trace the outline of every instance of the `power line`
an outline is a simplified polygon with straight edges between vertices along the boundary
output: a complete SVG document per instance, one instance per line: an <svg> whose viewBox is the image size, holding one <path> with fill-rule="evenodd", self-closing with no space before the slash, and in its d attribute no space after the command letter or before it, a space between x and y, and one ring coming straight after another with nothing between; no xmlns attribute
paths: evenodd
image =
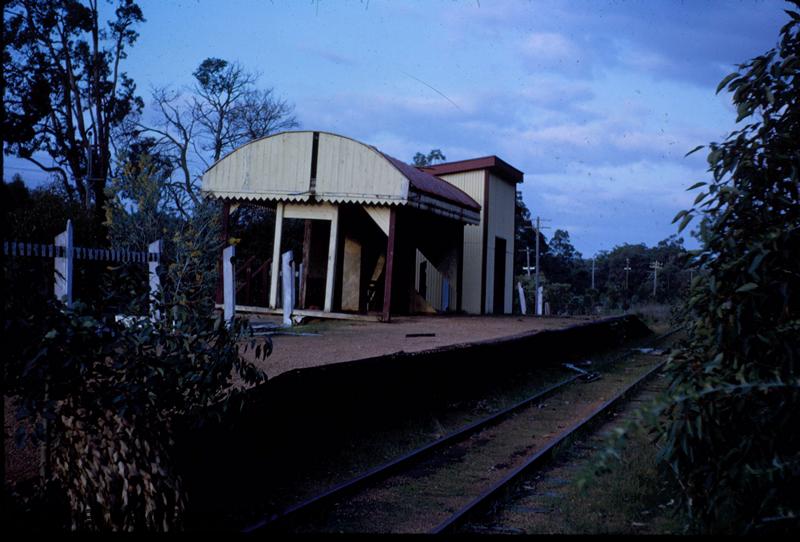
<svg viewBox="0 0 800 542"><path fill-rule="evenodd" d="M649 267L654 270L653 279L653 296L656 297L657 283L657 276L658 270L662 268L663 264L657 261L653 261Z"/></svg>
<svg viewBox="0 0 800 542"><path fill-rule="evenodd" d="M542 303L540 291L540 266L539 262L540 256L540 238L541 222L542 220L549 221L549 219L541 219L538 215L536 218L536 252L535 275L536 312L537 316L541 316L542 312Z"/></svg>
<svg viewBox="0 0 800 542"><path fill-rule="evenodd" d="M630 266L630 259L626 257L626 264L624 269L625 271L625 278L626 292L628 291L629 287L629 273L632 269Z"/></svg>

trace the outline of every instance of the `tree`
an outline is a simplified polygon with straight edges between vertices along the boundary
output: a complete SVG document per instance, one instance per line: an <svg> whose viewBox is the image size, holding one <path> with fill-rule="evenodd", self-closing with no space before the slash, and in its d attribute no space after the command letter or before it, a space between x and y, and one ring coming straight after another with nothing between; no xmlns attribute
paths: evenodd
<svg viewBox="0 0 800 542"><path fill-rule="evenodd" d="M203 137L206 141L203 148L211 153L211 161L216 163L221 157L223 150L233 148L240 138L235 129L235 113L237 104L245 97L256 81L256 75L245 71L241 65L216 58L206 58L193 73L197 81L194 92L192 113L195 119L203 129Z"/></svg>
<svg viewBox="0 0 800 542"><path fill-rule="evenodd" d="M97 223L103 220L105 186L111 172L115 133L129 115L141 109L143 102L135 94L135 83L120 69L128 48L134 44L138 36L133 27L144 20L141 10L133 0L118 0L113 19L108 22L108 28L101 28L96 0L56 2L37 0L14 0L4 8L4 44L8 42L9 54L4 53L5 85L3 98L7 114L3 122L4 141L9 144L8 151L33 163L43 170L57 176L69 196L80 201L86 208L93 207ZM38 157L41 152L54 162L49 166Z"/></svg>
<svg viewBox="0 0 800 542"><path fill-rule="evenodd" d="M702 532L730 533L778 531L789 534L800 529L800 498L796 486L800 473L800 406L800 267L800 154L796 151L800 135L800 12L787 9L790 20L781 30L779 46L739 66L739 71L724 78L716 91L727 88L738 111L737 123L743 123L721 143L710 143L708 157L710 180L696 183L688 190L702 189L691 209L679 212L675 218L681 232L694 217L701 217L704 245L688 264L701 272L696 273L684 313L687 335L667 366L672 381L667 395L646 410L640 424L661 429L662 445L661 457L675 475L682 490L681 499L693 527ZM613 453L614 447L601 458L600 467ZM616 432L622 438L632 427Z"/></svg>
<svg viewBox="0 0 800 542"><path fill-rule="evenodd" d="M580 266L581 255L574 247L571 243L567 230L556 229L548 244L548 249L540 259L542 269L546 276L548 281L554 283L563 283L572 284L576 287L574 276L578 271Z"/></svg>
<svg viewBox="0 0 800 542"><path fill-rule="evenodd" d="M140 140L147 138L141 138L142 133L152 133L156 136L147 150L152 157L160 157L168 166L168 176L170 180L166 185L172 196L172 202L181 215L188 219L188 208L199 203L199 198L196 184L197 176L192 158L197 151L196 130L196 120L191 110L183 106L183 97L180 93L161 88L153 91L153 103L160 118L156 127L147 127L137 122L131 133ZM176 171L180 178L175 180Z"/></svg>
<svg viewBox="0 0 800 542"><path fill-rule="evenodd" d="M275 133L295 128L299 125L294 114L294 106L285 100L276 96L272 88L265 89L248 89L233 109L232 119L233 131L235 135L233 146L235 147L250 141Z"/></svg>
<svg viewBox="0 0 800 542"><path fill-rule="evenodd" d="M414 155L413 159L413 164L417 167L426 167L431 166L438 162L442 162L447 159L439 149L433 149L426 155L422 153L418 152Z"/></svg>
<svg viewBox="0 0 800 542"><path fill-rule="evenodd" d="M610 251L604 251L595 256L595 266L596 286L602 302L608 309L627 308L633 303L644 301L655 301L659 303L670 303L685 298L691 273L684 268L688 254L683 245L683 239L674 235L661 241L655 247L649 247L644 244L625 244L615 247ZM657 280L657 295L653 299L653 271L649 265L656 260L664 267L659 269ZM588 260L585 267L589 269L591 264Z"/></svg>
<svg viewBox="0 0 800 542"><path fill-rule="evenodd" d="M800 12L787 11L791 20L781 29L779 46L739 66L739 71L724 78L717 89L732 92L741 128L732 132L723 143L711 143L708 155L710 180L696 183L691 189L702 188L694 207L675 216L682 230L694 216L706 217L706 243L692 264L704 271L695 276L690 303L689 338L672 366L673 392L669 406L665 458L673 466L686 491L686 502L692 518L706 529L722 531L769 529L796 530L800 525L800 497L795 487L800 471L800 369L797 358L800 351L800 155L797 151L800 133Z"/></svg>
<svg viewBox="0 0 800 542"><path fill-rule="evenodd" d="M197 184L202 171L221 158L223 154L249 141L298 126L292 105L277 96L272 88L260 89L257 85L259 74L247 71L238 63L216 58L206 58L193 73L196 82L192 88L181 92L164 88L155 89L152 96L158 119L152 126L137 122L138 130L155 135L155 144L150 150L151 154L164 156L172 165L172 172L180 177L169 184L177 209L182 212L199 203Z"/></svg>
<svg viewBox="0 0 800 542"><path fill-rule="evenodd" d="M93 304L78 299L71 308L52 301L30 306L22 295L4 297L4 332L17 339L8 343L2 371L7 394L18 398L18 418L25 422L17 438L49 443L45 464L50 466L43 486L65 496L71 528L83 530L169 530L180 528L186 499L185 490L172 456L174 427L179 424L191 427L217 415L241 395L232 380L239 376L247 386L263 382L267 376L241 357L241 349L255 348L257 360L270 354L271 342L242 344L252 333L244 319L227 324L213 314L214 269L221 242L216 218L219 214L208 201L194 209L190 221L179 221L163 201L168 195L163 189L164 172L146 153L138 154L134 163L128 158L108 187L108 229L113 247L142 249L156 236L165 236L164 260L160 270L165 291L155 300L160 318L150 318L152 299L146 289L141 295L142 272L126 264L107 269L117 288L104 290L102 298ZM113 317L118 313L140 317L126 323Z"/></svg>

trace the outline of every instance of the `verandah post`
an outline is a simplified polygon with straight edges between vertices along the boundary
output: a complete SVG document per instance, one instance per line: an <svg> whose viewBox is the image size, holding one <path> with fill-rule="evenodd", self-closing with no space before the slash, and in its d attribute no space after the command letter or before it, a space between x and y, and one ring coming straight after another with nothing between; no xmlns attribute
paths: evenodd
<svg viewBox="0 0 800 542"><path fill-rule="evenodd" d="M235 246L231 245L226 247L223 252L222 260L223 274L224 315L225 322L229 324L231 323L235 314L235 280L234 269L232 259L235 255Z"/></svg>

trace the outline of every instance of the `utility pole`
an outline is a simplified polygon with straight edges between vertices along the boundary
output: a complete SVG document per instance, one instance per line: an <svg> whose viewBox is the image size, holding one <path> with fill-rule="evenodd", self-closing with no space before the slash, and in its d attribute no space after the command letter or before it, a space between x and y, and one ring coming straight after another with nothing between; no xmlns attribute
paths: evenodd
<svg viewBox="0 0 800 542"><path fill-rule="evenodd" d="M626 258L626 264L624 269L626 274L625 273L626 280L625 285L626 283L626 292L628 291L629 287L629 273L631 269L629 262L629 258Z"/></svg>
<svg viewBox="0 0 800 542"><path fill-rule="evenodd" d="M525 248L527 265L523 267L523 270L526 271L528 277L530 277L532 268L530 264L530 254L531 250L529 246L526 246Z"/></svg>
<svg viewBox="0 0 800 542"><path fill-rule="evenodd" d="M540 218L541 217L537 216L536 223L536 233L535 260L535 285L536 301L537 315L539 315L539 306L540 268L540 261L539 263L540 255Z"/></svg>
<svg viewBox="0 0 800 542"><path fill-rule="evenodd" d="M653 261L649 267L654 270L653 279L653 296L656 297L657 283L657 274L658 270L662 268L664 265L657 261Z"/></svg>
<svg viewBox="0 0 800 542"><path fill-rule="evenodd" d="M536 221L536 226L535 230L536 236L535 259L535 282L536 304L536 315L540 316L542 314L543 304L539 298L540 296L540 273L539 275L540 267L540 230L544 228L540 225L542 221L547 221L550 219L541 219L541 217L537 216ZM545 230L548 227L544 227Z"/></svg>
<svg viewBox="0 0 800 542"><path fill-rule="evenodd" d="M592 258L591 263L592 261L591 278L591 289L595 290L595 258Z"/></svg>

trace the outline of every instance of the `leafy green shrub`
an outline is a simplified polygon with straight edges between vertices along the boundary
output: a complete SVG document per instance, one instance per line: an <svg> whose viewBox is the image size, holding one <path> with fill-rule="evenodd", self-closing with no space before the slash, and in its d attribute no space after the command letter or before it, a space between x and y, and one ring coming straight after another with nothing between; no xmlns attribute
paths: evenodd
<svg viewBox="0 0 800 542"><path fill-rule="evenodd" d="M180 318L154 321L144 317L131 326L102 315L102 308L77 302L69 309L54 301L24 318L7 319L5 332L16 337L4 367L6 392L19 398L18 417L27 422L16 436L21 443L27 436L48 446L52 477L68 496L73 529L131 530L138 528L161 530L179 527L185 502L181 481L170 461L172 427L178 421L201 423L211 405L227 405L238 392L230 385L235 373L248 385L265 380L265 375L240 357L240 348L255 348L257 359L268 356L270 344L256 344L254 340L240 347L249 329L244 321L236 320L227 327L220 316L189 311L169 311Z"/></svg>
<svg viewBox="0 0 800 542"><path fill-rule="evenodd" d="M711 143L708 158L713 180L695 185L689 190L703 187L692 209L678 214L681 230L698 213L706 219L706 244L693 263L704 271L695 277L689 303L688 340L670 365L673 381L667 414L668 422L664 458L671 464L684 487L690 515L704 530L737 532L757 528L797 528L800 511L800 495L796 486L800 473L800 198L800 104L800 13L787 11L792 19L782 28L780 46L739 66L740 71L725 78L718 88L731 90L742 127L731 133L723 143Z"/></svg>
<svg viewBox="0 0 800 542"><path fill-rule="evenodd" d="M171 459L175 424L200 424L213 415L220 416L239 393L232 380L238 378L246 386L263 382L267 375L242 358L242 349L255 348L255 359L263 359L271 352L271 341L256 342L247 321L236 319L228 325L214 311L215 270L221 244L214 203L201 201L189 216L179 217L165 208L157 169L146 155L125 166L120 177L112 182L107 218L113 248L147 249L147 243L164 236L165 248L159 271L163 283L162 294L151 300L147 285L147 269L140 264L106 267L98 299L78 301L68 308L55 301L27 304L23 295L4 296L4 336L8 338L3 368L7 394L18 399L19 443L29 438L45 447L44 473L40 493L60 490L72 530L167 530L180 528L187 497L177 467ZM118 312L131 318L117 321ZM49 498L39 501L60 502Z"/></svg>
<svg viewBox="0 0 800 542"><path fill-rule="evenodd" d="M605 471L638 425L656 429L662 445L661 456L681 487L683 504L690 522L687 529L700 533L795 532L800 528L800 494L796 487L800 474L800 255L800 109L800 13L787 11L791 19L781 30L780 46L742 65L719 85L718 91L728 87L739 112L737 122L747 121L721 144L711 143L708 158L712 181L693 185L690 190L704 187L693 209L678 213L681 231L694 216L701 216L704 247L690 264L697 269L684 315L687 337L670 360L671 387L661 399L640 410L638 420L618 429L595 464L595 471Z"/></svg>

